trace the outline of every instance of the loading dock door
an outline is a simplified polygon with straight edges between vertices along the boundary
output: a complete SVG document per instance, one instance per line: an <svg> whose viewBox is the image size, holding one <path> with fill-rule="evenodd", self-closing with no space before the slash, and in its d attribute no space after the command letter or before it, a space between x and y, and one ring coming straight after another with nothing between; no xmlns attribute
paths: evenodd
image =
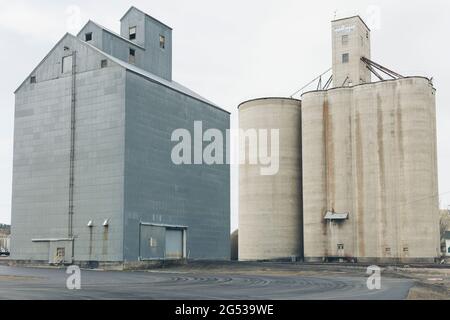
<svg viewBox="0 0 450 320"><path fill-rule="evenodd" d="M139 255L141 259L164 259L165 251L165 234L166 230L165 227L152 226L140 225L140 242Z"/></svg>
<svg viewBox="0 0 450 320"><path fill-rule="evenodd" d="M165 253L166 259L182 259L183 257L183 230L179 229L167 229L166 232L165 245L166 243L166 251Z"/></svg>

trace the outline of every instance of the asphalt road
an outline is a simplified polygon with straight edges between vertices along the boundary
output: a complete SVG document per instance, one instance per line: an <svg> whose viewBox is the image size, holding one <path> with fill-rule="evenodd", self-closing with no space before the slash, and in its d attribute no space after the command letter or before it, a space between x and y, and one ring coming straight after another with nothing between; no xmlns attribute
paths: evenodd
<svg viewBox="0 0 450 320"><path fill-rule="evenodd" d="M259 275L217 273L205 271L198 272L164 271L146 271L132 272L81 270L81 290L67 290L66 285L67 275L64 269L29 268L0 266L0 299L17 299L22 300L35 299L39 300L58 299L68 300L73 299L154 299L158 300L167 299L171 300L184 299L192 300L199 299L230 299L235 300L258 299L293 299L297 300L308 299L404 299L415 282L407 279L382 277L381 290L367 290L366 276L333 276Z"/></svg>

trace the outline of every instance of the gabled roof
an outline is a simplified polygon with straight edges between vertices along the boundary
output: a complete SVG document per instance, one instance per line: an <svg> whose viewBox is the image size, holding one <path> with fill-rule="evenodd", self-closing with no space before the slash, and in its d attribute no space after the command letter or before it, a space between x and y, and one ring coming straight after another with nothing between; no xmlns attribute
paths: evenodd
<svg viewBox="0 0 450 320"><path fill-rule="evenodd" d="M205 103L215 108L230 114L228 111L223 109L212 102L201 96L193 91L174 81L169 81L159 77L153 74L134 65L121 60L104 52L98 48L89 43L84 41L77 37L67 32L50 51L43 60L39 63L22 83L15 92L19 90L26 81L35 71L47 58L60 43L67 37L72 37L76 41L80 42L122 67L129 71L134 73L148 80L161 85L197 100Z"/></svg>
<svg viewBox="0 0 450 320"><path fill-rule="evenodd" d="M66 33L53 47L48 53L39 63L30 73L18 87L14 92L15 93L20 89L27 80L39 67L49 56L54 50L68 35L72 36L74 36L69 33Z"/></svg>
<svg viewBox="0 0 450 320"><path fill-rule="evenodd" d="M215 107L224 111L229 112L221 108L210 101L184 86L174 81L169 81L158 76L152 73L138 67L132 64L126 62L108 54L102 51L96 47L86 42L85 43L90 47L122 67L151 81L162 85L178 92L186 95Z"/></svg>
<svg viewBox="0 0 450 320"><path fill-rule="evenodd" d="M143 14L147 17L164 26L171 30L173 29L169 26L165 24L157 19L153 17L141 10L133 6L131 6L123 16L120 20L121 22L129 12L133 9Z"/></svg>
<svg viewBox="0 0 450 320"><path fill-rule="evenodd" d="M89 20L83 27L77 35L77 37L81 34L84 28L90 23L94 24L96 26L106 32L128 43L140 48L144 50L146 50L145 48L141 46L134 42L133 42L117 33L99 24L92 20Z"/></svg>

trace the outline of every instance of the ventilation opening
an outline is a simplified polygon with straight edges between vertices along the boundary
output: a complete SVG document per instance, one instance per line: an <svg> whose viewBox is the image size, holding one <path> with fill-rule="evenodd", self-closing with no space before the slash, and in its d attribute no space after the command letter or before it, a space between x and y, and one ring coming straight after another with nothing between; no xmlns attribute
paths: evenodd
<svg viewBox="0 0 450 320"><path fill-rule="evenodd" d="M87 42L92 40L92 32L88 33L86 33L85 36L85 41Z"/></svg>
<svg viewBox="0 0 450 320"><path fill-rule="evenodd" d="M135 40L136 38L136 29L138 29L134 26L135 27L130 27L129 30L129 40Z"/></svg>
<svg viewBox="0 0 450 320"><path fill-rule="evenodd" d="M349 61L349 55L350 54L346 53L342 55L342 63L348 63Z"/></svg>
<svg viewBox="0 0 450 320"><path fill-rule="evenodd" d="M347 35L343 35L341 41L342 39L342 45L347 45L349 41L349 36Z"/></svg>
<svg viewBox="0 0 450 320"><path fill-rule="evenodd" d="M135 49L131 49L130 47L129 54L129 62L133 64L135 63L136 59L136 51Z"/></svg>

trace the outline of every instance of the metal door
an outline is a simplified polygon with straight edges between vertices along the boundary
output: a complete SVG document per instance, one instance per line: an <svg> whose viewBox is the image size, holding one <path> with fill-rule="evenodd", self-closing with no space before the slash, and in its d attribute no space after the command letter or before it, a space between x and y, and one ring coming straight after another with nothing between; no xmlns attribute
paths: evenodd
<svg viewBox="0 0 450 320"><path fill-rule="evenodd" d="M165 227L141 225L140 228L140 236L139 255L140 259L146 260L149 259L164 259L165 253L165 234L166 230Z"/></svg>
<svg viewBox="0 0 450 320"><path fill-rule="evenodd" d="M165 242L166 246L166 250L165 255L166 259L182 259L184 255L183 254L183 230L179 229L167 229L166 232L166 240Z"/></svg>

